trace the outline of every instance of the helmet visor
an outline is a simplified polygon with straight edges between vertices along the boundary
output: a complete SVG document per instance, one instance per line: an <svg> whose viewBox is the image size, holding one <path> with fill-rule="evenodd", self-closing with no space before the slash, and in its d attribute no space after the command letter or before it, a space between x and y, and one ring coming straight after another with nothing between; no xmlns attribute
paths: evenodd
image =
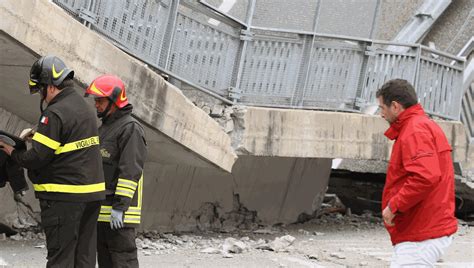
<svg viewBox="0 0 474 268"><path fill-rule="evenodd" d="M35 94L40 92L44 86L40 84L37 80L33 79L30 79L29 82L29 86L30 94Z"/></svg>

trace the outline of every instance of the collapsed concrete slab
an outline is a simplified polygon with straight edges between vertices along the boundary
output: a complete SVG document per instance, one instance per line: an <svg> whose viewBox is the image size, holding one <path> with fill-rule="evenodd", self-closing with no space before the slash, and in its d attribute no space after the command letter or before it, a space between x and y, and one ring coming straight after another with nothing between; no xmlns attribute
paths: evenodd
<svg viewBox="0 0 474 268"><path fill-rule="evenodd" d="M141 228L146 229L185 231L200 229L223 229L227 230L252 223L261 224L289 223L296 222L300 214L305 213L310 215L321 206L327 186L331 163L331 159L304 159L298 158L241 156L237 161L231 174L214 169L191 167L183 165L148 165L145 173L150 174L145 182L144 191L144 221Z"/></svg>
<svg viewBox="0 0 474 268"><path fill-rule="evenodd" d="M7 35L34 53L29 53L42 55L53 54L58 56L66 62L68 66L75 70L75 76L78 81L87 84L100 74L109 73L120 75L127 87L127 92L131 103L136 104L134 112L140 119L199 157L226 171L230 171L236 159L236 155L230 146L231 142L230 138L215 121L210 118L201 110L194 105L176 88L150 69L144 64L123 52L109 42L81 24L68 15L65 11L48 1L22 0L7 0L0 3L0 29ZM3 94L18 89L18 85L27 85L28 73L24 71L31 65L32 57L14 58L2 50L2 64L6 58L11 59L12 63L4 66L2 72L11 74L12 65L20 68L16 73L15 87L10 90L2 90ZM21 65L16 59L22 59ZM12 112L17 112L14 106ZM9 39L4 36L3 40Z"/></svg>
<svg viewBox="0 0 474 268"><path fill-rule="evenodd" d="M315 111L248 107L242 107L233 113L235 125L232 135L233 146L239 155L254 155L319 158L340 158L374 160L389 160L392 144L383 134L388 127L387 123L379 116L349 113ZM437 121L444 131L453 149L453 160L457 162L466 161L468 146L464 126L458 121Z"/></svg>

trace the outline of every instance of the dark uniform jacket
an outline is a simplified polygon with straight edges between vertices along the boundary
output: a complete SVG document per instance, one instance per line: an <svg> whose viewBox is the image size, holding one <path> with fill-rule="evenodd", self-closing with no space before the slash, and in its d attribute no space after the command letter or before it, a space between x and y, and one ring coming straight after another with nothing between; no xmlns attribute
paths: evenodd
<svg viewBox="0 0 474 268"><path fill-rule="evenodd" d="M131 104L129 104L123 108L104 118L101 126L99 132L101 143L100 145L103 162L107 198L102 204L98 222L110 222L111 208L124 211L124 224L128 227L135 227L140 224L141 216L142 198L143 168L146 157L147 151L143 128L137 120L132 117L131 113L133 108Z"/></svg>
<svg viewBox="0 0 474 268"><path fill-rule="evenodd" d="M38 124L38 128L32 139L32 148L27 151L13 150L12 159L29 170L29 176L34 186L36 197L42 199L78 202L85 202L103 200L105 196L105 185L103 176L98 133L95 114L82 97L71 86L64 89L52 100L44 111Z"/></svg>
<svg viewBox="0 0 474 268"><path fill-rule="evenodd" d="M26 181L23 169L6 154L5 152L0 150L0 188L4 187L8 181L14 193L28 190L28 185ZM4 135L12 139L15 143L14 148L17 150L26 150L26 145L24 141L6 132L0 130L0 135Z"/></svg>

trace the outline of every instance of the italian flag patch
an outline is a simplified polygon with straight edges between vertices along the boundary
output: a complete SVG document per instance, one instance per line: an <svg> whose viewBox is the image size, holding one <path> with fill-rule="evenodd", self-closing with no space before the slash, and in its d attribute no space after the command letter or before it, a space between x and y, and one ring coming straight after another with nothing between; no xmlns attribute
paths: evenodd
<svg viewBox="0 0 474 268"><path fill-rule="evenodd" d="M48 121L48 117L44 116L42 116L40 120L40 123L47 125L49 120Z"/></svg>

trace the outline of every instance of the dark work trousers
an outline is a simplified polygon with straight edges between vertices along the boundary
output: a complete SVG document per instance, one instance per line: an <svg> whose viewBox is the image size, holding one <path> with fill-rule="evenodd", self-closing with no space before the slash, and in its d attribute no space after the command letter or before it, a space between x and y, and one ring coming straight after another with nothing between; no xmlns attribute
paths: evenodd
<svg viewBox="0 0 474 268"><path fill-rule="evenodd" d="M137 249L135 241L135 228L126 227L118 230L112 230L109 223L103 222L99 222L97 227L98 231L97 236L98 263L100 268L138 268L139 266L137 256Z"/></svg>
<svg viewBox="0 0 474 268"><path fill-rule="evenodd" d="M100 201L88 202L73 202L57 201L40 199L41 214L42 226L46 235L47 259L47 267L59 267L64 268L68 267L83 268L94 268L96 263L97 221L100 209Z"/></svg>

